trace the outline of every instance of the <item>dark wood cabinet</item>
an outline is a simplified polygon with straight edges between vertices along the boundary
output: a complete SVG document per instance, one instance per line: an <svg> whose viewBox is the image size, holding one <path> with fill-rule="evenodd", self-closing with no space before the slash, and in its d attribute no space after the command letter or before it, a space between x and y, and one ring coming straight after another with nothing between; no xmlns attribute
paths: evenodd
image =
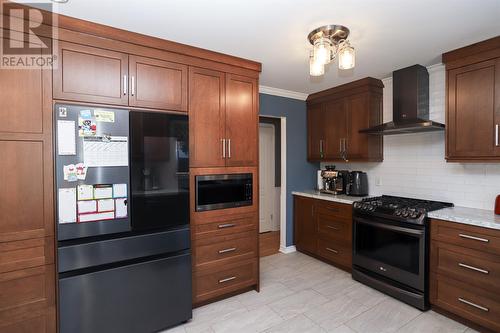
<svg viewBox="0 0 500 333"><path fill-rule="evenodd" d="M308 124L308 161L352 161L363 162L383 160L383 137L359 133L359 130L382 124L382 93L383 85L381 81L373 78L366 78L357 81L310 95L307 100Z"/></svg>
<svg viewBox="0 0 500 333"><path fill-rule="evenodd" d="M497 38L444 54L442 60L446 63L447 93L446 149L446 159L451 162L484 161L500 161L500 37ZM485 47L490 48L488 52L477 53Z"/></svg>
<svg viewBox="0 0 500 333"><path fill-rule="evenodd" d="M258 159L258 93L257 80L252 78L230 74L226 74L226 125L227 155L226 166L256 166Z"/></svg>
<svg viewBox="0 0 500 333"><path fill-rule="evenodd" d="M0 112L2 116L0 127L0 151L2 155L0 162L0 326L0 332L56 332L55 252L53 200L52 105L52 77L50 69L0 69ZM47 40L46 45L52 44Z"/></svg>
<svg viewBox="0 0 500 333"><path fill-rule="evenodd" d="M294 196L294 224L295 244L297 249L315 254L317 253L317 228L316 221L314 218L314 203L313 199L306 198L298 196Z"/></svg>
<svg viewBox="0 0 500 333"><path fill-rule="evenodd" d="M439 220L431 220L431 229L430 274L430 300L431 304L496 332L500 330L500 231L496 230Z"/></svg>
<svg viewBox="0 0 500 333"><path fill-rule="evenodd" d="M225 123L225 74L221 72L198 68L190 67L189 72L189 91L190 145L190 167L221 167L225 166L225 140L226 136Z"/></svg>
<svg viewBox="0 0 500 333"><path fill-rule="evenodd" d="M350 271L352 266L352 205L333 202L294 195L294 239L297 250L306 253L333 264L345 270Z"/></svg>
<svg viewBox="0 0 500 333"><path fill-rule="evenodd" d="M134 56L129 56L129 77L130 75L129 102L130 106L169 110L187 111L188 91L188 66L150 58Z"/></svg>
<svg viewBox="0 0 500 333"><path fill-rule="evenodd" d="M58 42L57 62L57 66L54 71L54 98L57 99L107 104L128 105L128 55L123 53L61 41Z"/></svg>

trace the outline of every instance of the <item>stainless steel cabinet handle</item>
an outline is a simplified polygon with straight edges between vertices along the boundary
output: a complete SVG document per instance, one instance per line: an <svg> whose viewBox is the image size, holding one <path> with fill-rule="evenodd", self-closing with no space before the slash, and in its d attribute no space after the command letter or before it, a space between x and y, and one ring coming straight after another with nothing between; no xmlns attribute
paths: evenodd
<svg viewBox="0 0 500 333"><path fill-rule="evenodd" d="M234 280L235 278L236 280L236 276L232 276L232 277L225 278L218 281L219 283L223 283Z"/></svg>
<svg viewBox="0 0 500 333"><path fill-rule="evenodd" d="M489 274L489 271L465 264L461 263L458 263L458 266L469 269L475 271L485 274Z"/></svg>
<svg viewBox="0 0 500 333"><path fill-rule="evenodd" d="M135 77L133 76L131 76L131 95L134 96L135 94Z"/></svg>
<svg viewBox="0 0 500 333"><path fill-rule="evenodd" d="M236 224L228 223L226 224L219 224L218 227L220 229L234 227L235 225Z"/></svg>
<svg viewBox="0 0 500 333"><path fill-rule="evenodd" d="M487 308L474 303L462 298L458 298L458 302L459 301L463 303L476 308L486 312L489 312L489 309Z"/></svg>
<svg viewBox="0 0 500 333"><path fill-rule="evenodd" d="M221 139L222 147L222 158L225 159L226 157L226 141L225 139Z"/></svg>
<svg viewBox="0 0 500 333"><path fill-rule="evenodd" d="M327 225L327 228L335 230L339 230L339 228L331 225Z"/></svg>
<svg viewBox="0 0 500 333"><path fill-rule="evenodd" d="M489 241L488 239L472 236L465 234L459 234L459 238L460 237L464 238L478 241L482 242L489 243Z"/></svg>
<svg viewBox="0 0 500 333"><path fill-rule="evenodd" d="M218 251L219 254L222 254L235 251L236 249L234 246L233 248L229 248L221 250Z"/></svg>
<svg viewBox="0 0 500 333"><path fill-rule="evenodd" d="M336 254L340 253L336 250L328 247L327 247L326 250Z"/></svg>
<svg viewBox="0 0 500 333"><path fill-rule="evenodd" d="M123 75L123 95L127 95L127 90L128 90L127 86L128 82L127 79L127 75Z"/></svg>
<svg viewBox="0 0 500 333"><path fill-rule="evenodd" d="M231 139L227 139L228 147L228 157L230 160L231 156Z"/></svg>
<svg viewBox="0 0 500 333"><path fill-rule="evenodd" d="M495 127L495 145L498 146L499 146L499 124L496 124Z"/></svg>

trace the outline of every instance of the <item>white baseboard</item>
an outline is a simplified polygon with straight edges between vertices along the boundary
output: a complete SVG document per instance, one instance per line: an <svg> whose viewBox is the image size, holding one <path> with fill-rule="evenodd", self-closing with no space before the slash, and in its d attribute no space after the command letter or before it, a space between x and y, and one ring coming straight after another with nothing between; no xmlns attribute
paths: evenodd
<svg viewBox="0 0 500 333"><path fill-rule="evenodd" d="M292 246L284 247L286 246L280 246L279 252L280 251L282 253L287 254L291 253L296 252L296 248L293 244Z"/></svg>

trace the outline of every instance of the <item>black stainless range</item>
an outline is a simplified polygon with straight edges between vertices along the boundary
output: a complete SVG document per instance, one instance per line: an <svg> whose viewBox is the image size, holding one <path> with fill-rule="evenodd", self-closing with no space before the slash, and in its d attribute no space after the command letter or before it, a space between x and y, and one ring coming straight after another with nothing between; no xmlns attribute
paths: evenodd
<svg viewBox="0 0 500 333"><path fill-rule="evenodd" d="M453 206L452 203L439 202L391 196L384 196L369 198L353 203L353 266L352 275L354 279L372 287L422 310L426 310L429 306L428 299L429 231L427 213L431 211Z"/></svg>

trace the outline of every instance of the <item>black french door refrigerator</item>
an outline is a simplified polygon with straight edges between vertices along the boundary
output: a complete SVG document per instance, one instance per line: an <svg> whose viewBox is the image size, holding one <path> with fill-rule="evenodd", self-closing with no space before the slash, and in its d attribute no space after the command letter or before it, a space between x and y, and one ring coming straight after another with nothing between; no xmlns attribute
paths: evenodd
<svg viewBox="0 0 500 333"><path fill-rule="evenodd" d="M60 332L156 332L188 320L192 317L191 290L191 267L189 217L189 183L188 120L187 116L103 108L87 106L55 104L55 168L57 208L59 327Z"/></svg>

